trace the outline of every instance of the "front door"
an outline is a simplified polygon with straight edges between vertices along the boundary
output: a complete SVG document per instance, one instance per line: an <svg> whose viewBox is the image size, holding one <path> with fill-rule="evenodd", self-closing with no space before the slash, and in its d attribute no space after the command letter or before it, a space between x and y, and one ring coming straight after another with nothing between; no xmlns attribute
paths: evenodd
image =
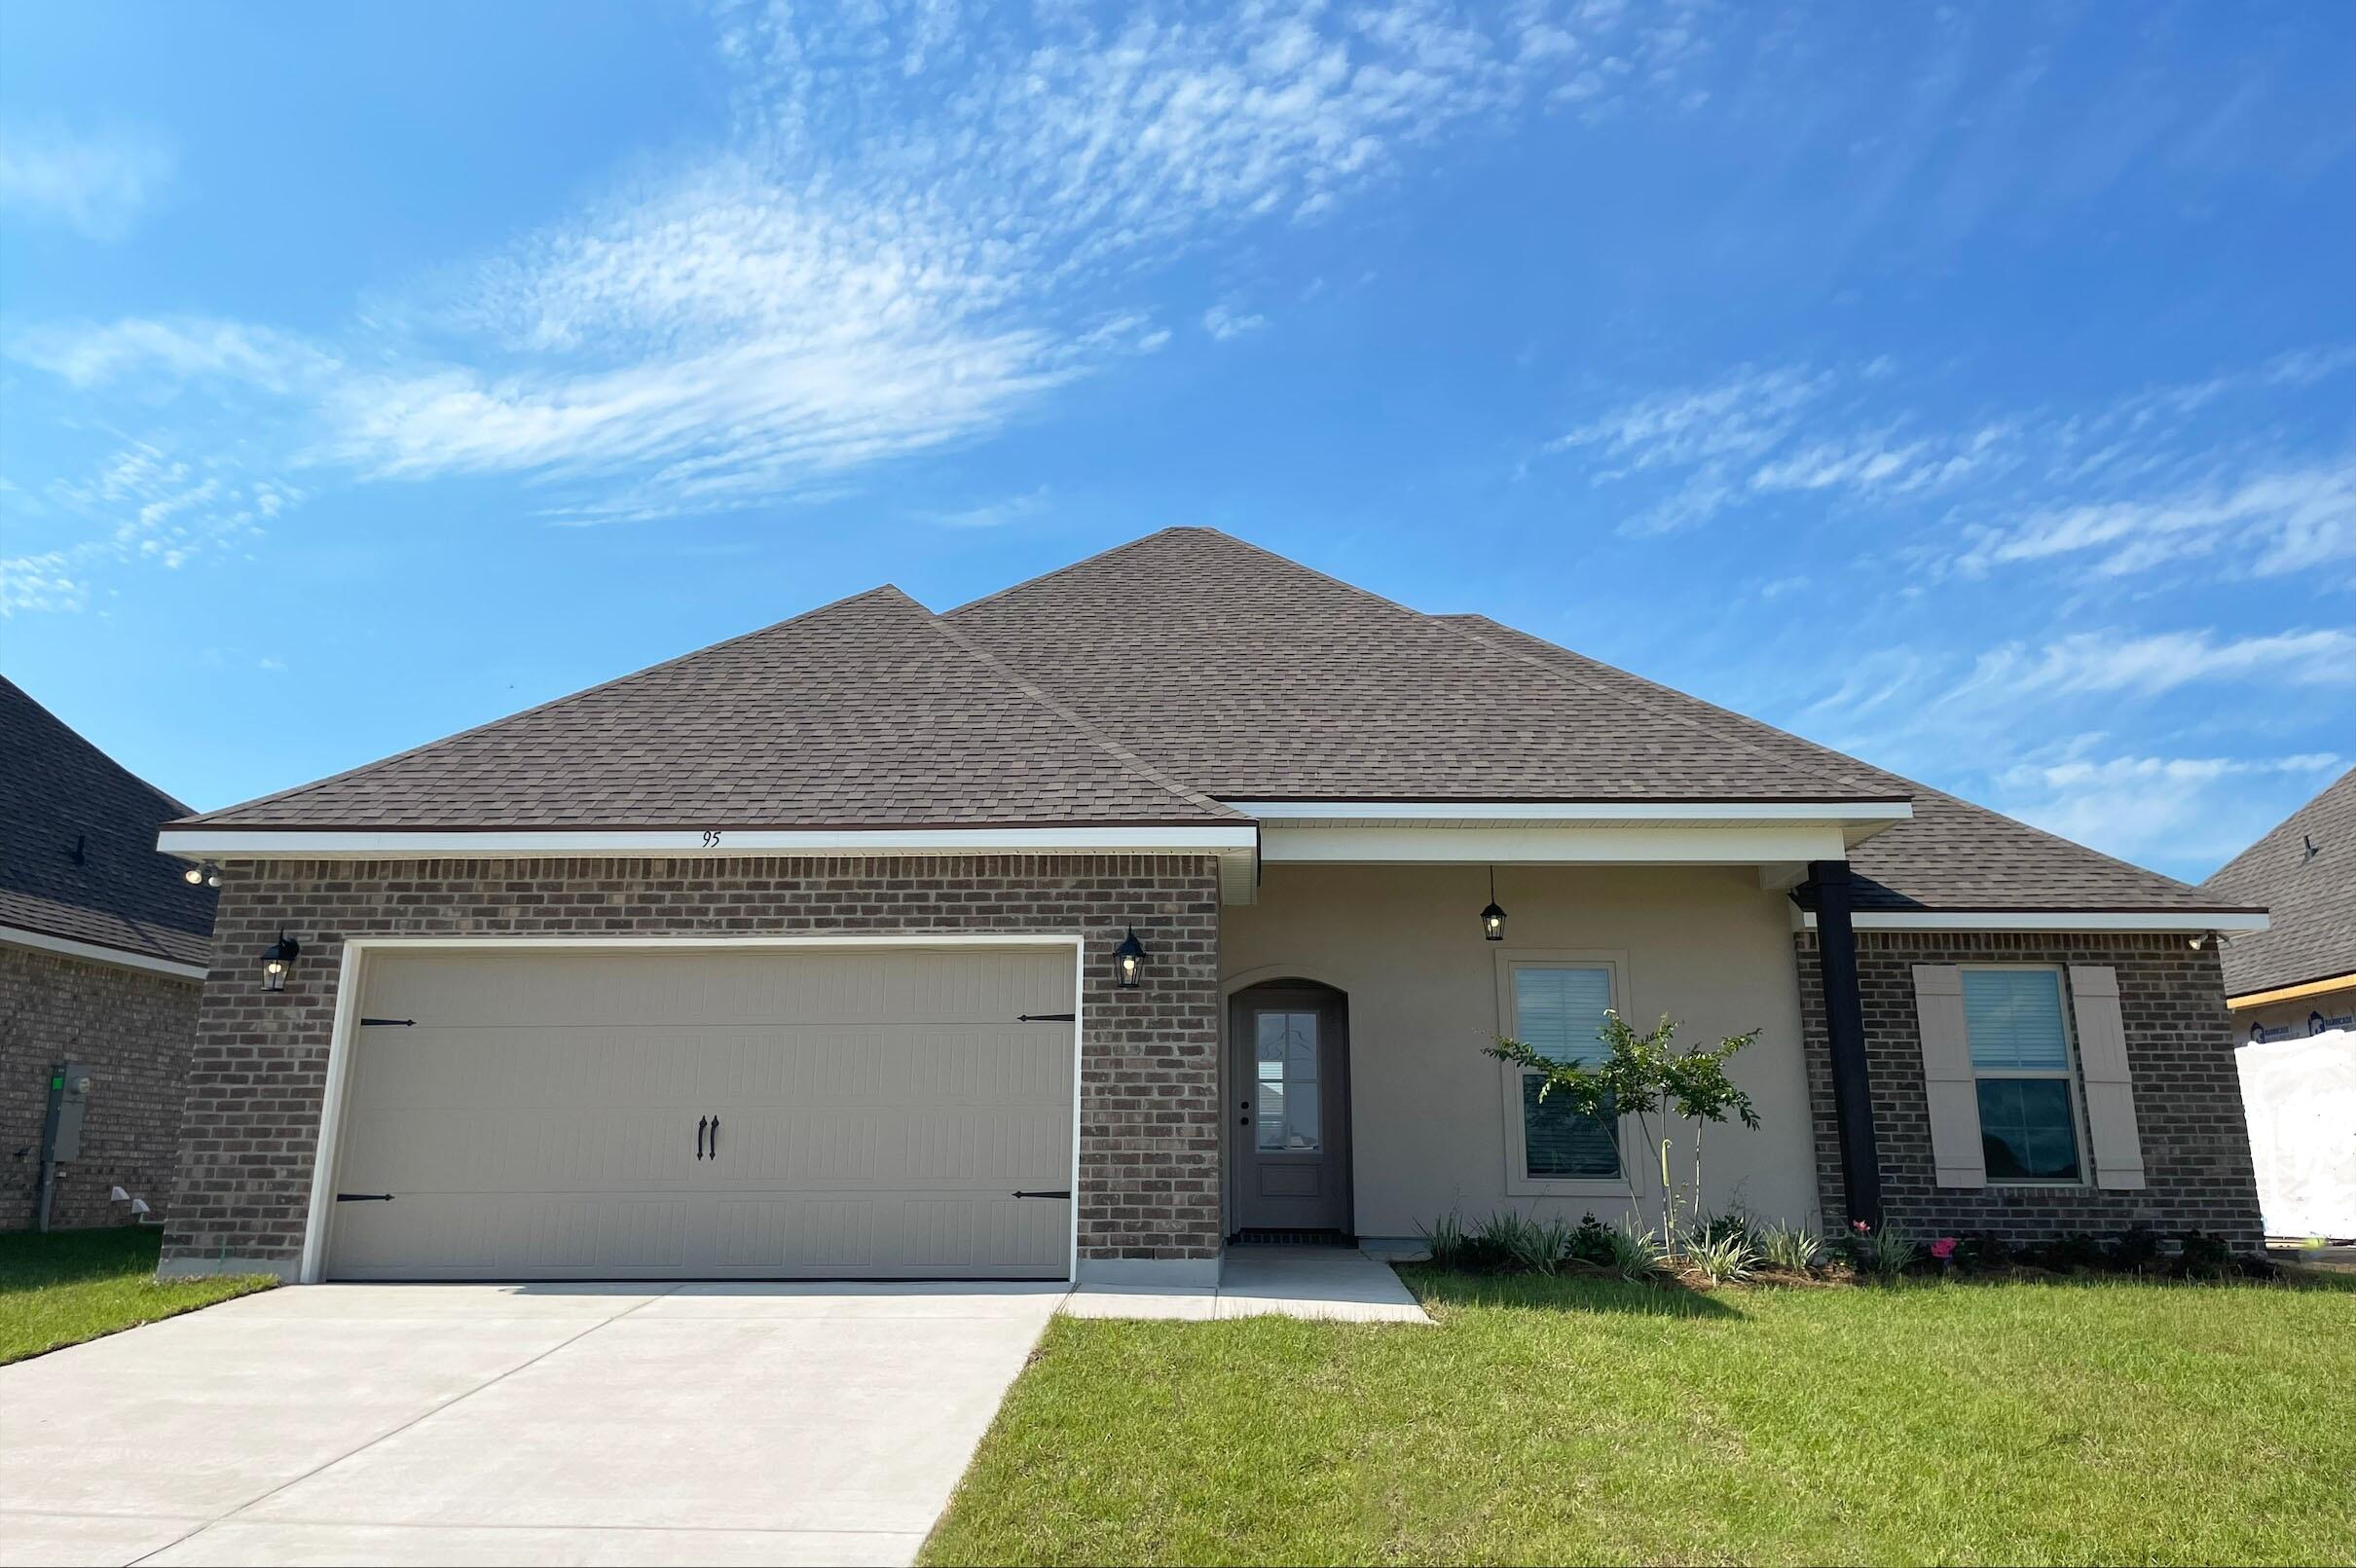
<svg viewBox="0 0 2356 1568"><path fill-rule="evenodd" d="M1250 988L1232 1001L1230 1068L1232 1223L1233 1230L1351 1231L1346 1002L1342 992L1293 981Z"/></svg>

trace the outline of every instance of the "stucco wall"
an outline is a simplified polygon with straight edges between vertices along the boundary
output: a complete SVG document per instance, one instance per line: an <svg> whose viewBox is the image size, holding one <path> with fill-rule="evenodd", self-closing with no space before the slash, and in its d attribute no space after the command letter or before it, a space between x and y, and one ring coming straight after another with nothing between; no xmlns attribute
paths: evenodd
<svg viewBox="0 0 2356 1568"><path fill-rule="evenodd" d="M69 1060L91 1067L93 1083L79 1160L63 1166L52 1212L52 1224L59 1228L129 1223L129 1207L109 1201L109 1187L119 1185L162 1216L170 1208L185 1076L202 986L198 981L58 955L0 945L0 1230L31 1227L51 1068Z"/></svg>
<svg viewBox="0 0 2356 1568"><path fill-rule="evenodd" d="M1497 955L1544 949L1624 953L1622 1013L1641 1029L1666 1012L1681 1020L1680 1041L1709 1041L1758 1026L1765 1034L1731 1069L1755 1101L1762 1128L1712 1127L1708 1134L1707 1203L1717 1210L1736 1202L1763 1217L1814 1222L1818 1198L1787 897L1762 890L1749 868L1510 867L1500 872L1496 898L1509 913L1505 943L1484 942L1475 917L1490 896L1486 868L1469 866L1277 866L1266 867L1257 904L1225 909L1220 946L1224 988L1294 974L1327 983L1349 994L1356 1230L1367 1236L1406 1236L1450 1209L1474 1218L1501 1209L1574 1219L1590 1208L1608 1221L1625 1212L1628 1198L1509 1194L1503 1067L1480 1052L1499 1027ZM1632 1124L1622 1140L1648 1210L1659 1185L1636 1148ZM1680 1129L1675 1165L1682 1182L1691 1157Z"/></svg>
<svg viewBox="0 0 2356 1568"><path fill-rule="evenodd" d="M258 954L282 928L304 943L284 993L263 994L250 967L219 971L204 993L190 1070L179 1192L163 1255L166 1271L182 1272L226 1262L290 1271L303 1248L344 938L373 935L557 935L613 939L645 934L1036 932L1084 934L1087 938L1078 1199L1082 1262L1200 1263L1206 1270L1219 1250L1214 1078L1218 891L1216 860L1207 857L1003 857L869 859L588 860L227 863L216 930L222 952ZM1110 952L1132 921L1152 953L1142 989L1114 989Z"/></svg>

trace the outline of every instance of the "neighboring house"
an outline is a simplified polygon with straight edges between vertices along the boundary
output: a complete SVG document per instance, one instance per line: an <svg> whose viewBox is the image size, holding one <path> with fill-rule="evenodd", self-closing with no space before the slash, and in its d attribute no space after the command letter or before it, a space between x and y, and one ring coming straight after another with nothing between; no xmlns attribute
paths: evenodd
<svg viewBox="0 0 2356 1568"><path fill-rule="evenodd" d="M2263 930L2264 913L2132 867L1478 617L1420 614L1209 529L1157 533L941 615L886 587L350 773L166 827L163 847L223 870L223 963L203 1005L166 1271L261 1267L299 1277L1014 1276L1204 1282L1235 1235L1404 1237L1449 1210L1621 1214L1656 1183L1657 1154L1537 1095L1482 1048L1498 1032L1575 1051L1613 1006L1640 1023L1673 1012L1691 1040L1763 1030L1736 1066L1763 1124L1710 1133L1712 1197L1768 1216L2037 1236L2144 1224L2261 1240L2214 932Z"/></svg>
<svg viewBox="0 0 2356 1568"><path fill-rule="evenodd" d="M210 950L215 892L184 881L185 864L156 849L158 827L188 808L124 770L6 679L0 679L0 1230L36 1224L45 1122L55 1070L70 1064L88 1069L79 1157L59 1164L51 1198L51 1224L58 1227L129 1222L132 1210L108 1196L115 1185L163 1214L174 1180L187 1066Z"/></svg>
<svg viewBox="0 0 2356 1568"><path fill-rule="evenodd" d="M2263 1206L2270 1234L2356 1239L2356 770L2350 770L2202 885L2213 895L2268 905L2272 923L2266 931L2233 937L2224 949L2227 997L2242 1043L2238 1056Z"/></svg>

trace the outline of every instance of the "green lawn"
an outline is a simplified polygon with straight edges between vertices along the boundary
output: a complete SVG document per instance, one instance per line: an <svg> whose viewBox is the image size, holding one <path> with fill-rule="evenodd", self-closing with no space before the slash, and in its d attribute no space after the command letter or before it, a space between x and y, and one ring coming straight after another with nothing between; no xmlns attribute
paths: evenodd
<svg viewBox="0 0 2356 1568"><path fill-rule="evenodd" d="M152 1228L129 1227L92 1230L0 1234L0 1365L245 1295L277 1283L271 1276L229 1276L158 1283L152 1277L159 1254L160 1232Z"/></svg>
<svg viewBox="0 0 2356 1568"><path fill-rule="evenodd" d="M1483 1280L1407 1270L1438 1329L1309 1323L1270 1318L1205 1324L1055 1320L924 1552L928 1563L1758 1562L2347 1562L2356 1526L2356 1280L2318 1278L2300 1286L2065 1283L1764 1291L1700 1295L1606 1281Z"/></svg>

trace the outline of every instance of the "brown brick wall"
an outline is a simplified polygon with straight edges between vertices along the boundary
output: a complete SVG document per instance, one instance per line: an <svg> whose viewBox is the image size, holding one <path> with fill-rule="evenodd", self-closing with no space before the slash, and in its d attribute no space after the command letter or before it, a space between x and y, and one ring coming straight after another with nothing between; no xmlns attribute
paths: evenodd
<svg viewBox="0 0 2356 1568"><path fill-rule="evenodd" d="M64 1228L129 1222L129 1207L108 1200L115 1184L148 1202L159 1217L169 1211L179 1140L183 1088L202 987L197 981L47 953L0 946L0 1230L25 1229L34 1223L40 1143L52 1068L70 1059L93 1070L81 1159L62 1166L52 1212L54 1226Z"/></svg>
<svg viewBox="0 0 2356 1568"><path fill-rule="evenodd" d="M359 936L559 934L584 936L827 932L1079 932L1086 937L1080 1148L1079 1238L1083 1258L1209 1259L1220 1251L1217 1106L1218 892L1216 859L1208 857L1007 857L866 859L803 858L228 863L215 933L223 955L259 954L282 928L304 945L283 994L261 993L257 965L229 965L206 990L198 1025L180 1166L180 1198L166 1242L166 1262L226 1257L291 1262L301 1252L344 938ZM1141 990L1115 990L1109 953L1132 921L1152 954Z"/></svg>
<svg viewBox="0 0 2356 1568"><path fill-rule="evenodd" d="M2237 1250L2258 1250L2264 1238L2217 947L2190 950L2182 934L1909 933L1859 931L1859 967L1887 1223L1919 1236L1988 1230L2021 1243L2146 1225L2171 1235L2195 1228L2224 1234ZM2110 965L2117 974L2147 1185L2138 1191L2086 1188L1941 1188L1935 1185L1912 965L2038 963ZM1836 1225L1844 1205L1815 931L1797 935L1804 1029L1822 1210Z"/></svg>

